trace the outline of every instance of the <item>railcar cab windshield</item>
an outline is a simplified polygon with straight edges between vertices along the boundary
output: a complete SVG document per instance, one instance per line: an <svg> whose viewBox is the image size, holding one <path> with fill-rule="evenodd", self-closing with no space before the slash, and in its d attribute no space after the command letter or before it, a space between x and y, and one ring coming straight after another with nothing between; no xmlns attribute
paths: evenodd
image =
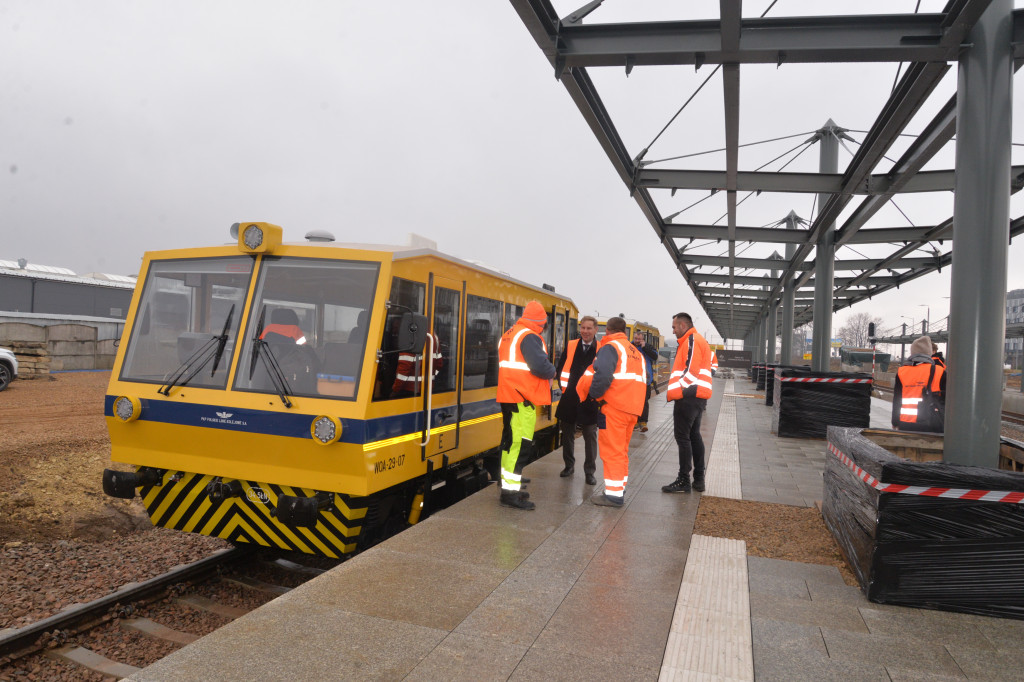
<svg viewBox="0 0 1024 682"><path fill-rule="evenodd" d="M121 380L159 384L170 391L183 385L226 390L232 367L237 366L231 388L236 391L354 400L367 351L367 328L375 298L380 266L376 261L264 256L261 261L247 312L243 315L257 261L249 256L152 260L142 289L120 376Z"/></svg>

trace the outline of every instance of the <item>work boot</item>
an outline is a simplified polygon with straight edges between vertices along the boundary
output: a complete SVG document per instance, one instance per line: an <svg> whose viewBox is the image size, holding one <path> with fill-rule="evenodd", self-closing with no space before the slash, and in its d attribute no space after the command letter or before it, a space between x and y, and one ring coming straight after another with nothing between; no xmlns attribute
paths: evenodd
<svg viewBox="0 0 1024 682"><path fill-rule="evenodd" d="M679 477L672 483L662 487L662 491L668 493L691 493L691 488L688 477Z"/></svg>
<svg viewBox="0 0 1024 682"><path fill-rule="evenodd" d="M574 475L574 466L566 466L559 474L560 477L568 477Z"/></svg>
<svg viewBox="0 0 1024 682"><path fill-rule="evenodd" d="M642 422L640 423L640 427L639 429L641 433L645 433L648 431L648 427L646 422Z"/></svg>
<svg viewBox="0 0 1024 682"><path fill-rule="evenodd" d="M692 483L692 488L694 491L701 492L705 492L705 481L703 477L699 478L695 476Z"/></svg>
<svg viewBox="0 0 1024 682"><path fill-rule="evenodd" d="M587 485L596 485L597 483L596 477L592 474L586 474L586 476L585 481Z"/></svg>
<svg viewBox="0 0 1024 682"><path fill-rule="evenodd" d="M535 504L527 499L526 494L521 491L514 491L502 490L500 500L501 505L524 510L531 510L535 509Z"/></svg>
<svg viewBox="0 0 1024 682"><path fill-rule="evenodd" d="M621 508L623 505L623 498L610 496L604 493L592 496L591 499L593 505L615 507Z"/></svg>

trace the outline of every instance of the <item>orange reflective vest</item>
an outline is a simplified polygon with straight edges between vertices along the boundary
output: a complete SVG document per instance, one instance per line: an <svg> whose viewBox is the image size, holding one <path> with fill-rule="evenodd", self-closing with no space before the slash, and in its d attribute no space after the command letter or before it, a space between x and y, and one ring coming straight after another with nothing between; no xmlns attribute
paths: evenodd
<svg viewBox="0 0 1024 682"><path fill-rule="evenodd" d="M395 379L392 391L405 391L417 393L423 379L423 371L417 371L416 362L425 356L421 354L399 353ZM431 334L433 353L433 375L436 376L440 371L443 361L439 346L439 341L437 335Z"/></svg>
<svg viewBox="0 0 1024 682"><path fill-rule="evenodd" d="M567 389L570 378L570 371L573 361L575 352L579 345L581 339L575 339L568 342L566 358L559 378L559 384L563 392Z"/></svg>
<svg viewBox="0 0 1024 682"><path fill-rule="evenodd" d="M296 325L292 325L276 324L272 323L265 326L260 339L265 339L267 335L273 333L285 337L293 339L297 345L306 344L306 339L300 327Z"/></svg>
<svg viewBox="0 0 1024 682"><path fill-rule="evenodd" d="M539 337L545 353L547 349L542 336L520 321L503 334L498 345L499 362L497 396L497 403L520 403L528 400L536 405L551 405L550 380L533 375L520 349L522 342L530 333Z"/></svg>
<svg viewBox="0 0 1024 682"><path fill-rule="evenodd" d="M646 394L647 378L647 360L639 350L627 340L624 333L605 334L598 343L598 354L606 346L611 345L617 352L617 362L610 386L600 398L616 409L637 416L642 413ZM582 403L587 399L594 376L594 368L592 364L584 373L577 385L577 392Z"/></svg>
<svg viewBox="0 0 1024 682"><path fill-rule="evenodd" d="M712 371L717 371L719 365L716 352L713 349L711 352L711 367Z"/></svg>
<svg viewBox="0 0 1024 682"><path fill-rule="evenodd" d="M918 406L922 399L924 388L928 381L928 377L933 365L928 363L923 363L917 365L900 367L897 373L901 386L901 402L899 412L899 421L906 423L916 423L918 418ZM944 370L941 366L934 365L934 374L931 385L931 391L938 394L941 390L941 380Z"/></svg>
<svg viewBox="0 0 1024 682"><path fill-rule="evenodd" d="M667 400L672 401L682 399L686 390L691 387L696 386L696 398L709 399L712 393L711 352L706 340L692 328L680 337L666 393Z"/></svg>

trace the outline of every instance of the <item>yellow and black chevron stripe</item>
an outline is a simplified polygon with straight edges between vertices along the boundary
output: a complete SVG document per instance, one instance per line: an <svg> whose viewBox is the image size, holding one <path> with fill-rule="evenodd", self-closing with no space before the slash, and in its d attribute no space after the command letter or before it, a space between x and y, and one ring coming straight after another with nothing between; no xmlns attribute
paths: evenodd
<svg viewBox="0 0 1024 682"><path fill-rule="evenodd" d="M334 509L319 512L315 528L285 526L270 515L280 495L313 496L316 491L251 481L241 481L243 494L215 504L205 491L213 476L184 472L166 472L162 485L145 487L139 491L153 525L222 538L229 541L253 544L337 558L354 552L367 510L365 497L355 500L343 494L334 494Z"/></svg>

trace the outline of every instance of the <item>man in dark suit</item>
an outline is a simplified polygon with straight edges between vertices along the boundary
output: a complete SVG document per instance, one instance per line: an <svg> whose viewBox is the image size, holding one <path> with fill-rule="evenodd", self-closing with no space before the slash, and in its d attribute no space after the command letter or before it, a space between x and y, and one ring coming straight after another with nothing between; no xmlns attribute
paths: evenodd
<svg viewBox="0 0 1024 682"><path fill-rule="evenodd" d="M581 404L576 389L579 379L594 360L596 355L596 337L597 321L593 316L583 316L579 324L579 338L569 342L556 364L556 373L562 393L555 415L561 428L564 468L559 476L568 477L574 473L575 458L574 453L575 429L581 427L585 451L584 472L587 485L596 485L595 477L598 443L597 417L600 411L595 400L587 400Z"/></svg>

